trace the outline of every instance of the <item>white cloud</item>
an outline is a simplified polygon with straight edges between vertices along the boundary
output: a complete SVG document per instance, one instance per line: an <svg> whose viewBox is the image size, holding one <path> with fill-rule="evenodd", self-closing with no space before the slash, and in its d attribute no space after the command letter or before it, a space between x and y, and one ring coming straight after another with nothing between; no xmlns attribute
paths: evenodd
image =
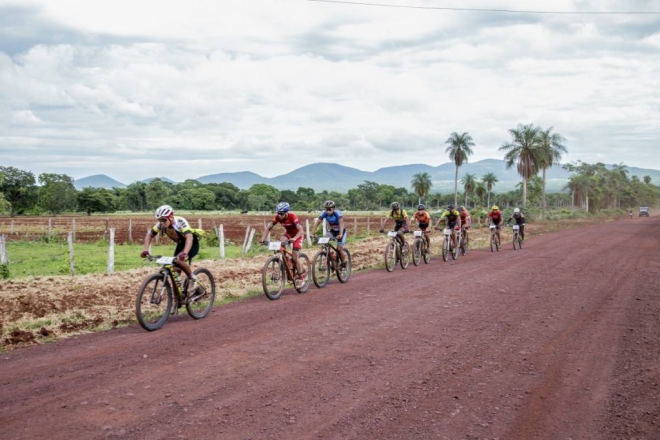
<svg viewBox="0 0 660 440"><path fill-rule="evenodd" d="M472 161L502 155L497 149L508 137L507 130L521 122L553 127L569 139L570 160L592 160L660 168L660 161L655 154L659 133L660 59L657 54L660 20L646 17L522 16L360 7L293 1L210 2L118 1L110 3L65 0L33 4L34 8L0 1L0 16L4 6L29 23L0 54L0 153L14 165L38 172L67 172L77 177L103 172L125 182L160 174L178 180L217 172L249 170L273 176L316 161L332 161L367 170L404 163L428 162L435 165L447 161L443 142L452 131L470 132L477 144ZM564 0L551 4L557 10L642 8L637 1L600 3ZM474 6L535 9L548 8L547 2L509 1L474 1ZM17 146L39 154L38 161L13 152ZM660 7L656 0L643 5L647 8Z"/></svg>

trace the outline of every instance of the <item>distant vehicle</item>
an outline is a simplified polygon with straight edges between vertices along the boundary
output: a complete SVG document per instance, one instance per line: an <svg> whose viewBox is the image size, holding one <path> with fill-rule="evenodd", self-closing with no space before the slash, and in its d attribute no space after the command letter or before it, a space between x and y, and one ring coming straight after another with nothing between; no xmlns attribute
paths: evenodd
<svg viewBox="0 0 660 440"><path fill-rule="evenodd" d="M643 216L647 216L647 218L650 214L649 213L649 208L647 207L640 207L639 210L639 217Z"/></svg>

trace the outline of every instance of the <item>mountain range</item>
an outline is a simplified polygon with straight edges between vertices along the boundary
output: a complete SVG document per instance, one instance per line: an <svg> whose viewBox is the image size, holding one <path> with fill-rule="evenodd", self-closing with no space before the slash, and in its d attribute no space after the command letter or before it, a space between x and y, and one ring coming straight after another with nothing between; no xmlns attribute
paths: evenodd
<svg viewBox="0 0 660 440"><path fill-rule="evenodd" d="M271 178L264 177L249 171L229 173L222 173L202 176L196 179L202 183L216 183L229 182L242 189L247 189L256 183L265 183L282 190L286 189L295 190L300 187L309 187L318 192L323 190L345 192L367 180L409 189L412 176L417 173L426 172L431 176L433 187L431 191L444 193L453 191L455 167L453 163L445 163L435 167L424 164L413 164L381 168L373 172L365 171L332 163L317 163L304 166L289 173ZM485 174L490 172L496 175L499 181L495 186L494 192L512 191L521 180L515 168L506 169L504 161L495 159L486 159L472 163L467 163L459 168L459 179L467 173L475 174L479 180ZM83 178L75 181L76 188L80 189L84 187L125 188L127 185L102 174ZM571 174L559 166L546 170L548 192L562 191ZM630 177L636 174L640 179L649 174L653 182L660 182L660 170L628 167ZM169 179L161 177L163 181L174 182ZM146 183L150 182L153 178L142 180Z"/></svg>

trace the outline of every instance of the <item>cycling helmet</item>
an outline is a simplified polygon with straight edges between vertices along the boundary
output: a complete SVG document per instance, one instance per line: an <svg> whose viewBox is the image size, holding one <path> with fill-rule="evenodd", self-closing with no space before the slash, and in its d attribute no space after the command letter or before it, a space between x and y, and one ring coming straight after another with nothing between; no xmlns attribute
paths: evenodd
<svg viewBox="0 0 660 440"><path fill-rule="evenodd" d="M425 210L425 205L423 204L419 204L417 208L419 210Z"/></svg>
<svg viewBox="0 0 660 440"><path fill-rule="evenodd" d="M400 205L399 202L392 202L391 204L391 208L392 210L396 210L400 209Z"/></svg>
<svg viewBox="0 0 660 440"><path fill-rule="evenodd" d="M163 218L167 218L173 215L174 214L173 209L170 205L163 205L159 207L158 207L155 212L155 217L158 219Z"/></svg>
<svg viewBox="0 0 660 440"><path fill-rule="evenodd" d="M290 210L290 206L288 203L284 202L280 202L276 207L276 211L278 214L282 214L286 213Z"/></svg>
<svg viewBox="0 0 660 440"><path fill-rule="evenodd" d="M492 206L491 210L494 211L499 211L499 210L498 206L494 205L495 206Z"/></svg>
<svg viewBox="0 0 660 440"><path fill-rule="evenodd" d="M335 202L331 200L329 200L324 203L324 206L326 209L331 208L335 208Z"/></svg>
<svg viewBox="0 0 660 440"><path fill-rule="evenodd" d="M516 213L520 213L520 209L519 208L515 208L513 212Z"/></svg>
<svg viewBox="0 0 660 440"><path fill-rule="evenodd" d="M463 206L459 206L458 210L461 211L465 211L465 207Z"/></svg>
<svg viewBox="0 0 660 440"><path fill-rule="evenodd" d="M450 211L455 209L455 205L451 204L447 206L447 210L449 210Z"/></svg>

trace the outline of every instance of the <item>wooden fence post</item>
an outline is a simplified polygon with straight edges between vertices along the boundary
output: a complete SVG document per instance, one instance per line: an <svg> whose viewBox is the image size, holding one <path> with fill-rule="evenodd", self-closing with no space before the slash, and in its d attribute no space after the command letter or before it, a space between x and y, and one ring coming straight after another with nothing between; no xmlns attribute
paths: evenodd
<svg viewBox="0 0 660 440"><path fill-rule="evenodd" d="M251 228L250 224L249 226L248 224L246 231L242 248L242 254L245 254L246 252L247 241L248 239Z"/></svg>
<svg viewBox="0 0 660 440"><path fill-rule="evenodd" d="M128 242L129 244L133 244L132 231L132 220L129 216L128 223Z"/></svg>
<svg viewBox="0 0 660 440"><path fill-rule="evenodd" d="M326 220L324 219L322 222L323 227L322 225L323 236L325 236L327 232Z"/></svg>
<svg viewBox="0 0 660 440"><path fill-rule="evenodd" d="M198 218L198 228L201 229L202 229L202 219L200 218Z"/></svg>
<svg viewBox="0 0 660 440"><path fill-rule="evenodd" d="M245 254L247 254L248 253L251 246L252 241L256 231L256 229L252 228L250 232L249 238L246 245Z"/></svg>
<svg viewBox="0 0 660 440"><path fill-rule="evenodd" d="M72 219L72 239L75 243L76 239L76 223L75 219Z"/></svg>
<svg viewBox="0 0 660 440"><path fill-rule="evenodd" d="M73 233L69 231L67 238L69 255L70 271L73 277L76 275L75 264L75 260L73 244Z"/></svg>
<svg viewBox="0 0 660 440"><path fill-rule="evenodd" d="M306 230L307 242L310 247L312 244L310 233L309 219L306 219Z"/></svg>
<svg viewBox="0 0 660 440"><path fill-rule="evenodd" d="M370 234L370 216L367 216L367 236L371 235Z"/></svg>
<svg viewBox="0 0 660 440"><path fill-rule="evenodd" d="M220 258L225 258L225 248L224 235L224 231L223 224L220 224L218 230L219 246L219 250Z"/></svg>
<svg viewBox="0 0 660 440"><path fill-rule="evenodd" d="M48 221L48 238L50 241L52 234L52 218L49 218Z"/></svg>
<svg viewBox="0 0 660 440"><path fill-rule="evenodd" d="M0 234L0 265L7 265L8 263L8 259L6 247L6 239L4 234Z"/></svg>
<svg viewBox="0 0 660 440"><path fill-rule="evenodd" d="M354 224L353 228L354 230L353 234L356 238L357 236L357 217L354 217Z"/></svg>
<svg viewBox="0 0 660 440"><path fill-rule="evenodd" d="M113 273L114 271L114 244L115 232L115 228L111 228L109 231L109 239L108 258L107 273Z"/></svg>

